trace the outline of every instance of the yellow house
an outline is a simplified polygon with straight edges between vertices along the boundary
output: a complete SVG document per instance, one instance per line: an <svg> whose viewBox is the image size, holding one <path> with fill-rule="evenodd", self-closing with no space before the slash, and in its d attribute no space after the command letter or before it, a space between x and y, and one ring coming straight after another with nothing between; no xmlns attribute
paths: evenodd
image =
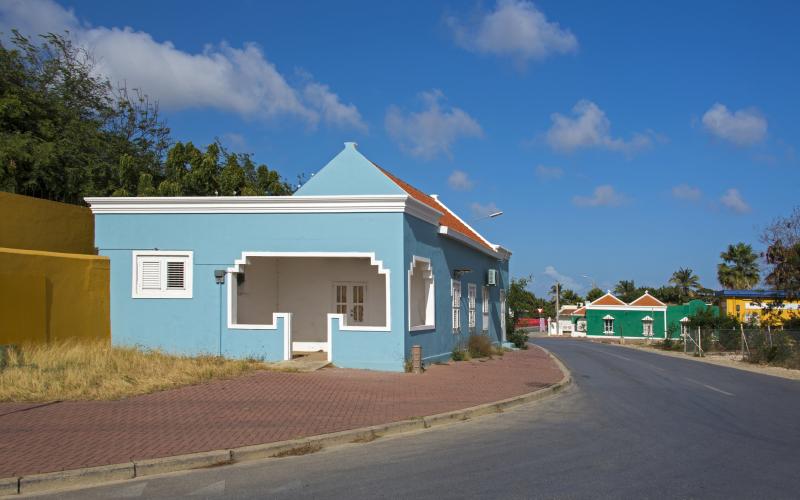
<svg viewBox="0 0 800 500"><path fill-rule="evenodd" d="M785 295L782 291L768 290L723 290L715 293L720 299L720 306L723 314L736 317L743 322L754 322L768 324L779 324L786 320L794 318L800 318L800 300L792 300L784 299ZM781 304L774 304L779 298Z"/></svg>

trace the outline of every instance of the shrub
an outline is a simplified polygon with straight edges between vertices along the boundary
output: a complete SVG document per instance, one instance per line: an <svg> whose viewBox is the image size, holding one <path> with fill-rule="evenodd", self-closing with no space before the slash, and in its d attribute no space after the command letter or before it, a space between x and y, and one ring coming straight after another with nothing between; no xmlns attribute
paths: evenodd
<svg viewBox="0 0 800 500"><path fill-rule="evenodd" d="M460 346L455 346L451 354L451 359L454 361L464 361L468 359L466 351Z"/></svg>
<svg viewBox="0 0 800 500"><path fill-rule="evenodd" d="M493 348L492 344L488 336L480 334L471 334L468 340L467 347L470 356L474 358L491 356Z"/></svg>
<svg viewBox="0 0 800 500"><path fill-rule="evenodd" d="M527 342L528 340L528 334L521 330L515 330L515 331L508 333L507 336L508 341L514 344L518 348L523 350L528 348Z"/></svg>

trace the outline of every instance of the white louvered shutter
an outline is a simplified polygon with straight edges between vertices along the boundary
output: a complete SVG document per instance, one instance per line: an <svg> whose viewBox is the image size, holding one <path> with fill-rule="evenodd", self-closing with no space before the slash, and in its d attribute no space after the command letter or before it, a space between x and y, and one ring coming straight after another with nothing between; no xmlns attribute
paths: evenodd
<svg viewBox="0 0 800 500"><path fill-rule="evenodd" d="M151 290L157 291L161 290L161 259L148 260L142 259L139 263L139 277L140 289L144 291Z"/></svg>

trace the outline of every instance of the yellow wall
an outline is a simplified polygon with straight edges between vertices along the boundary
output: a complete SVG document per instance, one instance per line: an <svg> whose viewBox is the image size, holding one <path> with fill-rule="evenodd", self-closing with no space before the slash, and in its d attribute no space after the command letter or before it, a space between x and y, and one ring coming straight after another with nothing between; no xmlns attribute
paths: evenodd
<svg viewBox="0 0 800 500"><path fill-rule="evenodd" d="M95 254L94 245L94 219L88 208L4 192L0 192L0 247L84 254Z"/></svg>
<svg viewBox="0 0 800 500"><path fill-rule="evenodd" d="M110 263L108 257L4 248L0 248L0 344L12 344L26 341L45 342L70 338L87 339L110 339L109 296L109 281Z"/></svg>
<svg viewBox="0 0 800 500"><path fill-rule="evenodd" d="M728 297L723 300L721 304L723 312L728 315L737 317L741 322L747 322L751 315L757 314L761 322L774 324L779 323L783 320L789 319L800 316L800 301L784 301L781 309L772 310L767 317L766 306L772 302L770 299L762 299L761 304L765 307L759 307L757 302L753 299L739 298L732 298ZM739 308L737 313L737 304Z"/></svg>

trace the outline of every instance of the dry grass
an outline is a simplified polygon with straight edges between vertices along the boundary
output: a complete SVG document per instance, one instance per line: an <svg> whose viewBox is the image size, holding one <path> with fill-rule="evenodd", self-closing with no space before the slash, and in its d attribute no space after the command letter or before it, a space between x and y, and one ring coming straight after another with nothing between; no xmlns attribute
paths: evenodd
<svg viewBox="0 0 800 500"><path fill-rule="evenodd" d="M104 342L84 342L69 341L47 344L22 345L18 350L9 350L4 369L0 368L0 401L103 400L117 399L216 379L233 377L261 369L270 369L269 365L257 360L233 360L210 356L191 357L169 355L159 351L125 347L113 347Z"/></svg>

